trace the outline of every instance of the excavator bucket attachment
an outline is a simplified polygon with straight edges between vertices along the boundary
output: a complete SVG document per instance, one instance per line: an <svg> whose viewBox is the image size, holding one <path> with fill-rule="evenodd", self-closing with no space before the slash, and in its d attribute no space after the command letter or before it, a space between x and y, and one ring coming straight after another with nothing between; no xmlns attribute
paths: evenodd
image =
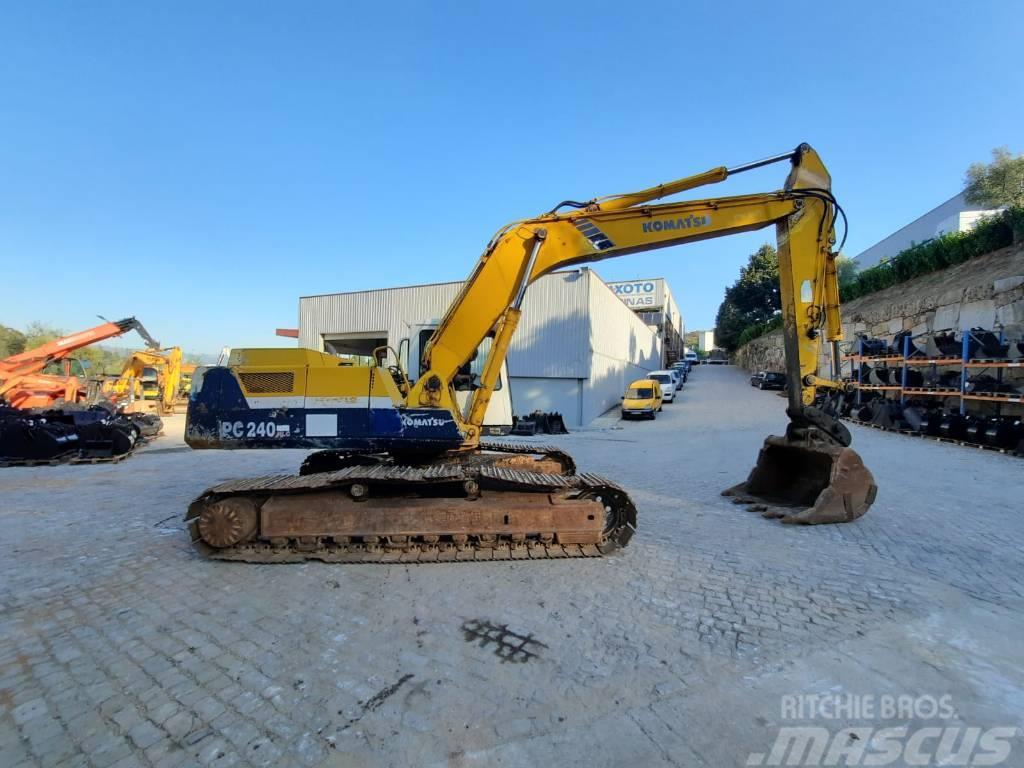
<svg viewBox="0 0 1024 768"><path fill-rule="evenodd" d="M86 407L68 405L64 408L39 411L24 411L0 407L0 466L31 465L37 463L59 463L63 461L94 461L113 460L131 453L137 446L140 436L151 436L158 433L163 423L158 419L144 419L112 413L100 406Z"/></svg>
<svg viewBox="0 0 1024 768"><path fill-rule="evenodd" d="M565 424L564 419L560 412L552 412L547 415L547 434L568 434L569 432Z"/></svg>
<svg viewBox="0 0 1024 768"><path fill-rule="evenodd" d="M877 490L873 477L856 452L836 444L769 435L765 441L756 465L745 482L727 489L722 495L732 497L737 504L745 504L765 517L778 519L785 523L817 524L849 522L863 515L874 501Z"/></svg>

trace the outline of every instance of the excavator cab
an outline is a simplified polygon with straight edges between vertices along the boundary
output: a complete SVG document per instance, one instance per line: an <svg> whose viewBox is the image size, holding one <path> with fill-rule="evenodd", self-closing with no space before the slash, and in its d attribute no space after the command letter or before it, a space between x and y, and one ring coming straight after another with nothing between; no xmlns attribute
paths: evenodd
<svg viewBox="0 0 1024 768"><path fill-rule="evenodd" d="M484 415L482 434L489 436L502 436L510 434L513 427L513 410L507 364L502 362L500 373ZM411 325L409 336L401 340L398 349L400 366L406 371L409 382L414 384L425 370L422 361L423 351L438 326L438 320ZM462 367L453 381L457 405L464 418L468 418L473 391L478 388L484 362L488 357L492 342L492 337L486 337L479 345L476 355Z"/></svg>

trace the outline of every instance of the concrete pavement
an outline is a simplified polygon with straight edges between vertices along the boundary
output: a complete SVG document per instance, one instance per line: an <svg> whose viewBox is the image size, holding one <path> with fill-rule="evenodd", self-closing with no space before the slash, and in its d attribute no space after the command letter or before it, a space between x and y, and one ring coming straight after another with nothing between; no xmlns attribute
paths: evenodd
<svg viewBox="0 0 1024 768"><path fill-rule="evenodd" d="M620 422L613 415L556 442L573 454L581 468L609 476L628 488L640 511L638 535L620 555L602 560L430 565L258 565L206 562L192 553L180 519L190 498L210 484L233 477L297 470L303 451L191 452L180 440L181 418L169 422L168 435L120 465L0 470L0 766L217 765L696 765L771 764L781 727L825 728L829 749L879 743L878 728L1024 728L1024 654L1020 641L1024 600L1024 464L1020 459L855 427L855 444L881 487L877 503L863 519L844 526L797 528L762 519L718 495L749 472L764 435L785 428L784 401L774 393L752 390L740 370L704 366L654 422ZM817 694L876 704L871 717L795 717L793 707ZM1004 765L1024 765L1024 745L1017 730ZM933 718L920 704L941 698L953 709ZM913 704L908 712L881 712L881 704L899 697ZM914 748L937 762L938 736ZM915 763L904 743L891 765Z"/></svg>

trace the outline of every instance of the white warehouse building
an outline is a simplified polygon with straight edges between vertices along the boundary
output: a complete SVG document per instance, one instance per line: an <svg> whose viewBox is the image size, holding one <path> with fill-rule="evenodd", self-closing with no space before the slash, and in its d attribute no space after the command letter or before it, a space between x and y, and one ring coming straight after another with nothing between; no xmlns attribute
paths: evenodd
<svg viewBox="0 0 1024 768"><path fill-rule="evenodd" d="M877 265L884 259L890 259L905 249L940 236L944 234L968 231L984 217L999 212L966 202L965 192L961 192L898 230L854 257L859 269L865 269Z"/></svg>
<svg viewBox="0 0 1024 768"><path fill-rule="evenodd" d="M522 319L513 337L507 360L514 414L525 415L537 410L560 412L569 427L584 425L619 403L627 384L660 367L663 345L658 333L621 301L593 270L584 268L544 276L531 285L525 294ZM299 346L337 354L370 355L375 348L388 345L397 350L414 326L438 321L458 294L462 282L432 284L301 297L299 305Z"/></svg>
<svg viewBox="0 0 1024 768"><path fill-rule="evenodd" d="M683 357L684 322L677 303L665 279L659 277L626 281L614 281L607 283L618 297L639 316L659 335L662 341L663 367Z"/></svg>

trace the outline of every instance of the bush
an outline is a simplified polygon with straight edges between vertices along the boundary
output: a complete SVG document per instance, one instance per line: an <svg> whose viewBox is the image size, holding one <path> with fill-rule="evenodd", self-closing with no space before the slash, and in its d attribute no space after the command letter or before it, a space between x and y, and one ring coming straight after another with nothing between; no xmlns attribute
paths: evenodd
<svg viewBox="0 0 1024 768"><path fill-rule="evenodd" d="M1020 241L1024 240L1024 209L1012 208L999 215L984 219L968 232L947 234L930 241L906 248L891 259L860 272L854 281L840 286L841 301L846 302L928 273L968 261Z"/></svg>
<svg viewBox="0 0 1024 768"><path fill-rule="evenodd" d="M1019 243L1024 242L1024 208L1011 208L1006 211L1004 215L1011 229L1014 243Z"/></svg>

